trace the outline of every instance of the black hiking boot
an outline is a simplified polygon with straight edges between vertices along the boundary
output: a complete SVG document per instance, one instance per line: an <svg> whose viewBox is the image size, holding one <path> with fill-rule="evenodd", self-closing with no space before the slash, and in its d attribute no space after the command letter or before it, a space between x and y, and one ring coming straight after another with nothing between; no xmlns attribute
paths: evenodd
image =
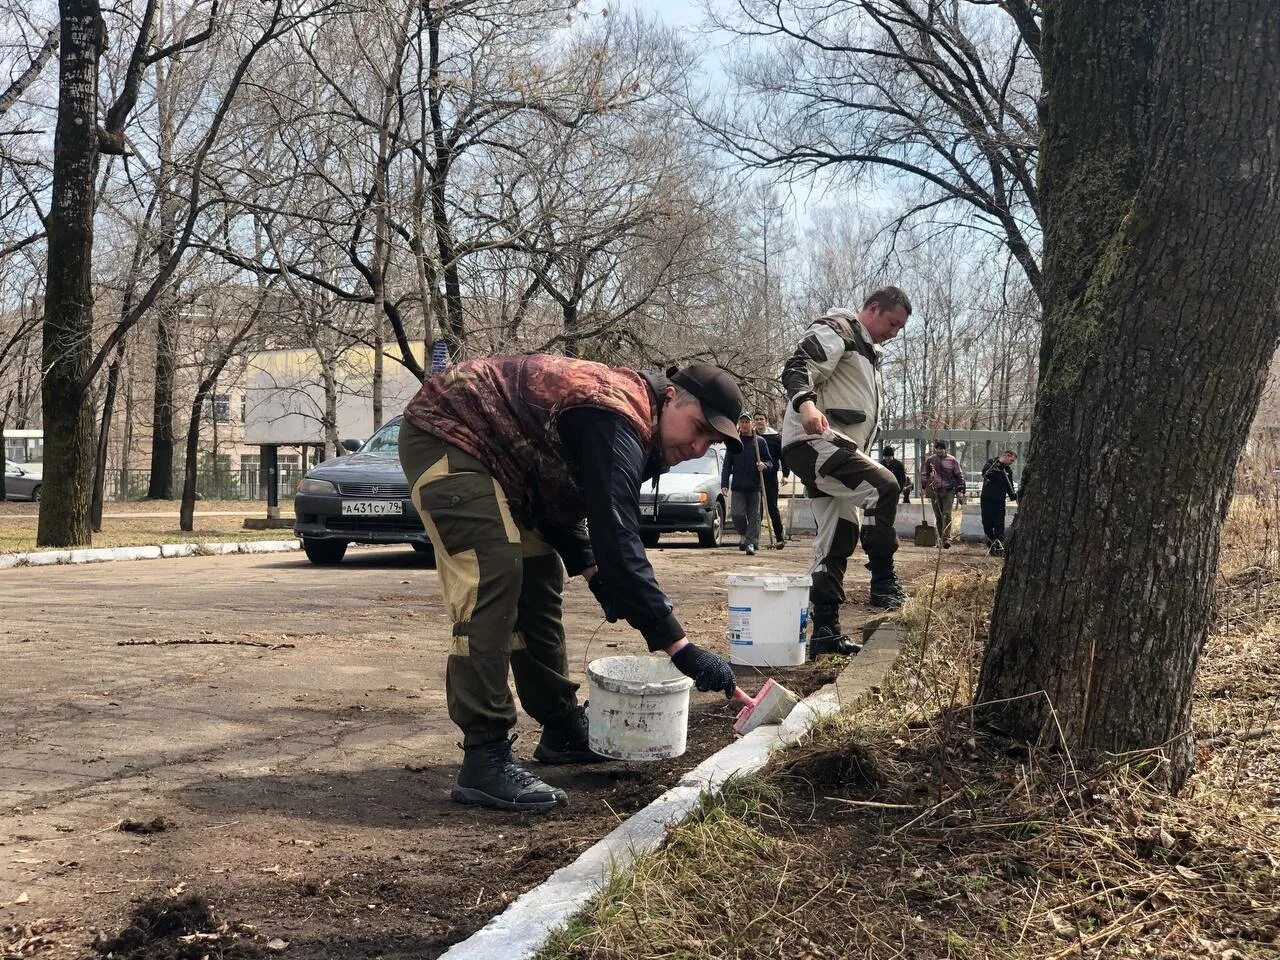
<svg viewBox="0 0 1280 960"><path fill-rule="evenodd" d="M871 572L870 590L868 601L869 606L882 609L895 610L901 608L907 600L907 596L894 570L892 558L871 560L866 566Z"/></svg>
<svg viewBox="0 0 1280 960"><path fill-rule="evenodd" d="M576 706L565 722L545 726L533 755L538 762L550 765L599 762L609 759L593 752L589 746L589 734L586 704Z"/></svg>
<svg viewBox="0 0 1280 960"><path fill-rule="evenodd" d="M812 627L809 645L809 659L815 659L819 656L826 654L855 655L862 649L862 643L846 634L841 630L838 617L839 607L822 605L814 607Z"/></svg>
<svg viewBox="0 0 1280 960"><path fill-rule="evenodd" d="M459 803L520 812L546 812L568 804L565 792L550 786L516 762L511 751L512 738L465 748L463 764L451 793L452 799Z"/></svg>

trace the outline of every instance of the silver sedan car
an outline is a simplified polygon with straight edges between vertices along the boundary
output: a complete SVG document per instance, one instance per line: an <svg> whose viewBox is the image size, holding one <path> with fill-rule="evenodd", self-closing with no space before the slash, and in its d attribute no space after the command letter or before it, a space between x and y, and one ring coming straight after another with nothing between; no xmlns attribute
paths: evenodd
<svg viewBox="0 0 1280 960"><path fill-rule="evenodd" d="M5 479L5 499L39 501L41 493L42 479L42 471L39 465L21 464L5 459L4 463Z"/></svg>

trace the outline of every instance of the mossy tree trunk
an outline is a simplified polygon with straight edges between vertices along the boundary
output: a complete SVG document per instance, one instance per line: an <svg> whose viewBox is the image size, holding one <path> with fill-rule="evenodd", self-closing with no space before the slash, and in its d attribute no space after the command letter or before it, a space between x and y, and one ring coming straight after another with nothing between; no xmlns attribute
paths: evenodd
<svg viewBox="0 0 1280 960"><path fill-rule="evenodd" d="M1221 529L1232 494L1233 474L1277 344L1280 270L1280 15L1273 0L1107 0L1061 0L1049 6L1043 32L1044 95L1041 182L1046 310L1033 438L1015 535L998 591L979 693L992 721L1019 736L1086 752L1162 751L1164 781L1176 791L1192 769L1191 692L1197 663L1210 622Z"/></svg>

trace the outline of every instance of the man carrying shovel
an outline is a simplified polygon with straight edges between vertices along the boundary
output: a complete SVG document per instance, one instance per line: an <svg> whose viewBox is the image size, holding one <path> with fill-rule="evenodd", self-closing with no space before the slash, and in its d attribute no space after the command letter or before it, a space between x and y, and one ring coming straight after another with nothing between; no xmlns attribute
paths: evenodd
<svg viewBox="0 0 1280 960"><path fill-rule="evenodd" d="M837 308L813 322L784 368L781 379L789 398L782 429L783 457L789 469L801 480L812 503L818 526L810 596L812 607L811 657L826 653L857 653L862 645L842 632L838 611L845 598L843 582L848 560L860 539L871 575L869 605L896 610L906 598L893 566L897 543L894 521L901 487L891 472L868 456L876 437L883 401L883 385L880 370L883 343L895 336L906 324L912 309L908 296L898 287L884 286L871 293L857 313Z"/></svg>
<svg viewBox="0 0 1280 960"><path fill-rule="evenodd" d="M454 627L445 677L449 716L463 731L464 762L451 795L457 802L536 813L567 804L567 796L516 762L510 749L516 714L507 679L510 668L522 707L544 727L533 757L548 765L590 761L586 715L568 675L561 598L564 570L583 577L610 620L624 619L642 634L651 652L660 650L702 690L734 695L734 674L724 659L689 642L649 564L639 536L639 490L642 482L678 463L702 456L715 441L741 450L735 422L743 406L740 390L728 373L704 363L656 376L563 357L532 355L466 361L427 381L407 406L399 440L400 457L416 505L435 550L444 602Z"/></svg>

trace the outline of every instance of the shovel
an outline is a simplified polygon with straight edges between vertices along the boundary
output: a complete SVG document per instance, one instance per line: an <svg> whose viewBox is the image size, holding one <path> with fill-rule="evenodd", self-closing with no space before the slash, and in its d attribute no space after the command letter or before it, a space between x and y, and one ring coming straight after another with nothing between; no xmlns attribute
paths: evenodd
<svg viewBox="0 0 1280 960"><path fill-rule="evenodd" d="M914 536L914 545L921 547L936 547L938 542L937 530L928 523L925 513L925 505L922 497L921 502L922 522L916 526Z"/></svg>

